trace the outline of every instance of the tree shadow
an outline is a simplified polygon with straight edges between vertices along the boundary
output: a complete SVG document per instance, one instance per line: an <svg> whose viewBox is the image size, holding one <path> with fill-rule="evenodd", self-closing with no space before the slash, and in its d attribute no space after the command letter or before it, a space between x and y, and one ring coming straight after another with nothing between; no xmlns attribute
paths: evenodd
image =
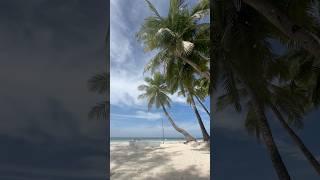
<svg viewBox="0 0 320 180"><path fill-rule="evenodd" d="M157 177L148 177L145 179L152 180L208 180L211 178L209 177L205 177L201 176L199 171L194 167L196 166L189 166L187 169L181 170L174 169L174 168L170 171L164 172L157 174Z"/></svg>
<svg viewBox="0 0 320 180"><path fill-rule="evenodd" d="M170 163L170 157L177 155L181 153L177 151L168 153L169 152L160 151L165 148L160 147L137 149L134 152L130 147L120 146L114 146L111 152L111 160L112 166L110 176L112 180L125 180L129 179L136 180L196 180L208 180L210 177L201 177L200 175L201 173L194 167L196 166L191 166L186 169L182 170L175 169ZM156 173L151 173L154 168ZM163 165L166 167L163 170ZM158 169L162 166L161 170Z"/></svg>

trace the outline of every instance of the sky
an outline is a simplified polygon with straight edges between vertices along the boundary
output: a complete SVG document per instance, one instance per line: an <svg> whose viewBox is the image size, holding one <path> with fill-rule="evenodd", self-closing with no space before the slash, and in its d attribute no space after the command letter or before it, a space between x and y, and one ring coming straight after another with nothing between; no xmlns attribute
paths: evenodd
<svg viewBox="0 0 320 180"><path fill-rule="evenodd" d="M244 106L241 113L236 112L233 107L229 107L222 111L217 111L217 108L213 107L213 133L213 153L211 150L213 165L213 179L226 179L253 180L257 179L262 180L269 180L278 179L265 146L262 139L259 142L255 135L249 134L244 127L244 123L246 110ZM297 180L303 179L314 180L319 179L319 176L301 152L293 142L288 133L282 127L280 123L271 112L266 111L267 118L270 125L273 136L283 161L292 179ZM291 127L301 139L318 161L320 161L320 144L318 140L319 133L318 129L320 125L319 118L320 114L320 110L312 109L305 116L302 120L303 124L302 128ZM284 51L284 47L274 41L271 47L279 54ZM220 86L216 92L213 102L216 102L219 93L223 91Z"/></svg>
<svg viewBox="0 0 320 180"><path fill-rule="evenodd" d="M110 128L112 137L149 136L161 137L161 124L160 120L164 120L166 126L165 133L169 136L179 136L170 126L166 119L161 111L154 109L148 112L144 102L137 99L139 92L136 87L143 83L143 67L146 63L154 54L152 53L144 53L142 46L134 37L139 28L142 23L144 18L151 15L146 5L143 0L111 0L111 39L110 43L111 63L111 126ZM212 172L211 176L217 180L232 179L245 180L272 180L277 179L277 177L266 149L262 141L258 142L256 138L248 134L244 127L244 115L238 113L232 108L228 108L223 111L219 111L213 106L211 111L214 119L211 140L214 148L211 150ZM318 179L318 176L299 150L284 131L274 117L269 114L268 115L274 137L284 161L293 180L298 180L303 179L314 180ZM320 144L316 137L320 134L318 132L320 111L313 111L308 114L304 121L304 129L294 129L315 156L320 160ZM184 99L180 97L175 96L171 98L175 103L169 111L180 126L191 132L191 134L201 137L195 118L190 108L184 103ZM151 1L162 15L166 14L168 5L166 0L159 1L155 0ZM209 132L209 126L208 117L202 111L202 116L205 120L206 127ZM273 47L278 51L283 51L283 47L273 44ZM207 99L206 106L210 107Z"/></svg>
<svg viewBox="0 0 320 180"><path fill-rule="evenodd" d="M111 14L110 21L110 87L110 101L111 106L110 115L110 123L111 137L162 137L161 121L164 121L165 137L183 137L173 129L162 111L155 108L148 111L145 100L138 100L138 95L142 93L138 91L137 87L144 83L143 79L148 76L148 73L143 73L144 66L157 52L144 52L142 44L138 42L135 36L143 22L145 18L152 15L145 0L110 0L110 10ZM184 128L194 136L201 138L202 136L196 117L190 106L185 103L185 99L176 95L171 95L172 107L168 110L179 127ZM152 2L162 16L166 16L169 4L168 0L157 1L153 0ZM208 132L210 131L209 126L209 118L205 111L198 104L198 107ZM205 103L209 109L209 98ZM186 1L192 4L196 1Z"/></svg>
<svg viewBox="0 0 320 180"><path fill-rule="evenodd" d="M259 141L255 136L248 133L245 128L245 115L246 109L244 108L241 113L236 112L233 107L229 107L219 112L213 105L212 111L213 117L213 143L214 151L212 152L213 170L214 174L211 176L215 179L226 179L253 180L257 179L262 180L272 180L278 178L274 169L266 148L262 140ZM314 180L319 179L319 176L301 152L293 142L289 135L282 127L280 123L272 113L268 111L266 113L274 139L284 163L292 179L297 180L303 179ZM320 135L318 129L320 125L319 117L320 115L320 110L312 109L305 116L302 120L303 124L302 128L291 127L300 138L319 162L320 160L320 144L317 138ZM282 45L276 40L270 40L271 47L275 54L280 55L286 51L286 47ZM212 102L216 102L220 92L223 92L222 87L219 87Z"/></svg>
<svg viewBox="0 0 320 180"><path fill-rule="evenodd" d="M20 0L0 0L0 85L0 179L11 180L86 180L105 179L106 153L106 124L102 121L89 120L86 115L94 104L102 100L101 96L88 91L87 80L93 75L104 71L105 63L104 41L107 28L107 1L103 0L88 1L70 0L34 0L30 1ZM111 136L161 136L161 119L165 124L165 135L173 137L178 136L169 124L161 111L154 109L148 112L144 101L137 101L138 92L136 87L143 83L142 69L145 63L152 57L153 53L144 53L142 46L133 38L144 18L150 14L143 0L111 0L111 35L110 39L111 69ZM243 116L230 108L220 112L213 111L214 120L212 142L214 146L212 160L215 179L274 180L276 176L263 143L258 143L255 138L247 134L243 126ZM306 179L311 180L319 179L315 172L273 117L269 115L271 126L282 156L294 180ZM319 125L320 111L312 111L305 117L303 129L295 130L316 157L320 158ZM179 125L195 136L201 136L195 117L190 108L181 97L173 96L174 104L169 111ZM166 13L167 1L152 0L162 15ZM201 112L208 131L209 125L207 114ZM209 102L205 101L208 108Z"/></svg>
<svg viewBox="0 0 320 180"><path fill-rule="evenodd" d="M266 149L262 141L259 143L256 138L247 133L244 127L244 118L243 114L238 114L231 108L229 108L224 111L214 113L214 149L213 153L214 157L214 179L254 179L269 180L278 179L273 168ZM282 128L278 121L268 113L268 117L276 144L278 145L281 156L288 169L289 173L294 180L306 179L311 180L315 180L319 178L316 172L290 138ZM305 144L318 160L320 160L320 144L317 138L319 134L318 129L320 125L319 119L320 113L319 111L312 111L304 119L304 129L298 129L294 128L295 131Z"/></svg>
<svg viewBox="0 0 320 180"><path fill-rule="evenodd" d="M105 179L106 148L106 124L102 121L88 120L88 113L91 107L97 102L103 100L100 96L88 91L87 80L93 75L104 71L106 57L105 56L104 42L107 26L107 2L103 0L88 1L70 0L34 0L30 1L18 0L1 0L0 5L0 80L1 84L0 93L0 179L11 180L38 180L59 179L63 180L82 179Z"/></svg>

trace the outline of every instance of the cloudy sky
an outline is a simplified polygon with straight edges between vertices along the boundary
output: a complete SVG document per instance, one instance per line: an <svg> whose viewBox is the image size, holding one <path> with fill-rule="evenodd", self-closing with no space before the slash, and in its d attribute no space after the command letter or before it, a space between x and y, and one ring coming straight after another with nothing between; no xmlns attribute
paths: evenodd
<svg viewBox="0 0 320 180"><path fill-rule="evenodd" d="M91 76L104 70L105 62L104 42L107 25L107 2L103 0L88 1L76 0L34 0L30 1L18 0L1 0L0 5L0 80L1 84L0 93L0 179L13 180L36 180L59 179L63 180L82 179L105 179L106 148L106 124L102 121L88 120L87 115L91 107L103 98L94 93L88 92L87 81Z"/></svg>
<svg viewBox="0 0 320 180"><path fill-rule="evenodd" d="M244 123L246 109L243 109L242 113L237 113L231 106L222 111L219 111L213 106L213 146L213 159L212 157L213 165L212 170L214 179L228 179L251 180L259 179L260 180L273 180L278 178L276 174L265 146L262 140L258 141L256 137L249 134L244 127L245 121ZM273 135L273 137L277 145L283 161L287 168L292 179L297 180L303 179L314 180L319 179L319 176L301 152L293 142L286 131L284 130L279 122L272 113L267 112L267 116ZM318 129L320 126L319 115L320 117L320 110L311 110L303 119L303 127L299 129L293 127L294 130L314 156L320 161L320 144L317 138L320 135ZM285 51L285 47L275 41L271 41L272 47L275 53L280 54ZM216 95L213 100L216 103L218 95ZM222 92L221 87L216 92Z"/></svg>
<svg viewBox="0 0 320 180"><path fill-rule="evenodd" d="M170 126L160 110L153 109L148 113L145 102L137 100L139 93L136 87L143 83L143 65L154 55L151 53L144 53L141 46L134 37L145 17L151 15L146 5L143 0L111 0L111 42L110 40L111 65L111 136L123 137L132 136L161 136L161 124L160 120L163 119L166 125L165 129L167 136L178 136ZM262 142L259 143L256 138L249 135L244 128L243 115L237 113L231 108L219 112L214 111L213 134L212 142L214 147L211 152L213 155L211 161L213 162L212 173L212 177L218 180L222 179L265 180L273 180L277 178L266 149ZM318 176L288 136L273 117L269 115L271 125L275 139L279 147L281 153L290 173L294 180L306 179L311 180L317 180ZM309 113L305 120L305 127L301 130L295 129L298 134L316 157L320 158L320 144L316 137L319 135L318 130L320 123L317 118L320 114L318 111ZM185 128L195 135L201 137L195 117L190 108L185 104L183 98L176 97L172 97L174 104L170 111L180 126ZM168 0L152 0L159 11L161 15L165 15L167 10ZM208 117L202 111L202 116L205 120L208 131L209 126ZM209 108L209 101L205 103ZM277 49L284 49L279 47L274 47Z"/></svg>
<svg viewBox="0 0 320 180"><path fill-rule="evenodd" d="M110 87L111 112L110 116L111 120L111 136L116 137L162 137L161 120L164 119L165 133L167 137L181 137L171 126L161 110L153 109L147 110L146 101L136 99L141 92L136 88L143 83L143 78L148 75L143 73L144 65L152 58L155 52L151 52L147 53L143 51L143 47L137 40L135 36L144 20L144 19L152 14L144 0L110 0L111 13L110 28L110 50L111 62ZM193 135L197 137L201 137L201 132L195 116L190 106L186 104L184 98L173 95L171 99L173 102L172 107L169 111L176 121L179 126L186 129ZM156 7L161 15L166 16L169 0L160 0L162 1L153 0L152 2ZM209 116L199 107L204 122L209 132ZM209 100L205 103L209 108ZM193 3L196 1L188 1Z"/></svg>
<svg viewBox="0 0 320 180"><path fill-rule="evenodd" d="M51 179L68 180L92 180L105 179L106 152L106 124L102 121L88 120L87 114L91 107L103 98L87 90L87 79L97 73L104 71L105 62L104 41L107 25L107 1L103 0L88 1L82 0L0 0L0 84L0 179L11 180L47 180ZM136 87L142 83L143 76L142 71L144 63L154 54L145 54L134 36L144 18L150 14L143 0L111 0L111 70L111 135L116 136L161 136L161 118L165 123L165 133L169 136L178 136L170 126L160 111L154 109L148 112L145 103L137 100L138 91ZM214 112L213 159L214 179L274 180L276 176L263 143L258 143L255 138L248 135L243 127L243 117L230 108L222 112ZM315 180L319 177L271 115L270 122L282 155L294 180L306 179ZM319 127L319 110L308 114L304 121L304 128L296 131L316 157L320 158ZM201 135L194 115L182 98L173 96L173 108L169 110L177 122L196 136ZM152 0L162 14L166 14L167 0ZM207 115L202 112L208 132L209 124Z"/></svg>
<svg viewBox="0 0 320 180"><path fill-rule="evenodd" d="M234 109L227 109L223 112L215 112L214 130L213 128L214 136L214 168L214 177L217 179L241 179L245 180L250 179L272 180L277 178L276 174L273 168L266 149L262 141L259 143L255 137L249 135L244 128L243 115L235 113ZM293 142L274 117L269 114L268 116L274 136L274 138L279 148L279 150L291 176L295 180L305 179L314 180L320 178L316 172ZM318 129L320 125L319 119L320 113L319 111L310 112L304 119L304 129L294 129L305 144L318 160L320 160L320 144L318 140L319 133Z"/></svg>

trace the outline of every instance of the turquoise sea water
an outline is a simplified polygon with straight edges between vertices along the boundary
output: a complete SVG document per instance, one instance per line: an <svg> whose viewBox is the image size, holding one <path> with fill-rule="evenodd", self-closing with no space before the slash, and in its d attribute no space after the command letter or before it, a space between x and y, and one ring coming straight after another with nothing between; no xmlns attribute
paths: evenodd
<svg viewBox="0 0 320 180"><path fill-rule="evenodd" d="M127 142L131 140L149 141L163 141L163 138L161 137L111 137L110 140L112 142ZM166 138L165 136L164 140L167 141L183 141L186 139L182 138L168 138L170 137ZM199 139L200 141L200 138Z"/></svg>

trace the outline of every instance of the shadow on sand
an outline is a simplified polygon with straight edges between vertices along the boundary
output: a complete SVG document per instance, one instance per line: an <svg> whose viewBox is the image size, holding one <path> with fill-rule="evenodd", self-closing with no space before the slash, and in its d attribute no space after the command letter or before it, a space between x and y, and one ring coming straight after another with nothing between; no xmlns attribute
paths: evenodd
<svg viewBox="0 0 320 180"><path fill-rule="evenodd" d="M172 152L168 153L163 151L161 151L162 147L149 148L137 149L133 152L131 147L125 146L117 146L113 147L111 155L111 180L129 180L127 179L136 180L208 180L208 177L201 177L195 166L189 166L188 168L181 170L175 169L169 162L171 157L179 154L181 152ZM151 173L151 169L153 173Z"/></svg>

